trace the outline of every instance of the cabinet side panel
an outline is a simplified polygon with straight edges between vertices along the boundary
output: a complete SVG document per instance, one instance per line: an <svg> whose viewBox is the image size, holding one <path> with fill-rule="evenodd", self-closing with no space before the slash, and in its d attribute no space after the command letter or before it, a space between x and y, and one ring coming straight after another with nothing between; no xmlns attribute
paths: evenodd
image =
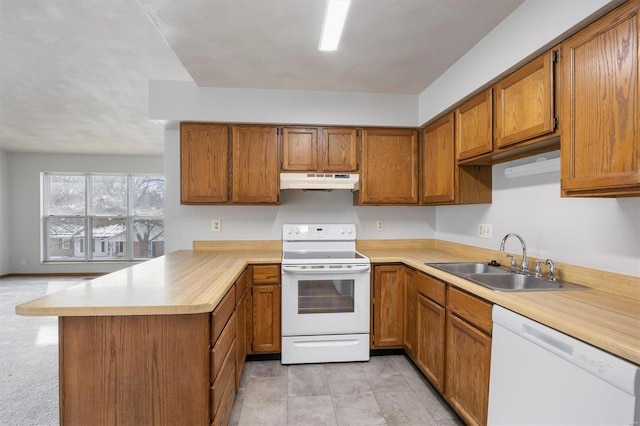
<svg viewBox="0 0 640 426"><path fill-rule="evenodd" d="M62 331L60 370L61 384L61 424L184 424L203 425L209 423L209 314L187 315L96 317L66 317L61 321Z"/></svg>

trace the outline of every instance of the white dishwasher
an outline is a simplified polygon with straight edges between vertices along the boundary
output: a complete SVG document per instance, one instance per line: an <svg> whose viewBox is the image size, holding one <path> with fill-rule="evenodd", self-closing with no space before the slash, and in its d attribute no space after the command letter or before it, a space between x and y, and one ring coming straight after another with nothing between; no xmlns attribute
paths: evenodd
<svg viewBox="0 0 640 426"><path fill-rule="evenodd" d="M640 389L640 375L638 366L494 304L488 419L488 425L637 425L640 418L640 401L638 397Z"/></svg>

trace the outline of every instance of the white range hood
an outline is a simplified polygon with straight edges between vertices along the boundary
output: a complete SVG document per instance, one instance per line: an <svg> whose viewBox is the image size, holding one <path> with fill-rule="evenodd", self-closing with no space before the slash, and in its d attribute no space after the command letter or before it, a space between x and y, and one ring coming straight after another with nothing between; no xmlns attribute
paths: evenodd
<svg viewBox="0 0 640 426"><path fill-rule="evenodd" d="M280 173L280 190L292 189L313 190L346 190L357 191L359 188L359 175L356 173Z"/></svg>

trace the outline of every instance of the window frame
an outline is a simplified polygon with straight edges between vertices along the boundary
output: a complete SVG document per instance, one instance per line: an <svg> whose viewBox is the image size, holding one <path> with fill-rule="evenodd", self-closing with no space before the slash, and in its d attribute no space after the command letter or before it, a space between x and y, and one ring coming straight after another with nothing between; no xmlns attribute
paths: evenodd
<svg viewBox="0 0 640 426"><path fill-rule="evenodd" d="M162 225L162 235L164 233L165 190L162 194L163 206L159 215L135 215L133 198L134 194L133 187L134 178L139 177L156 178L165 183L164 175L156 173L117 173L95 172L88 173L42 172L41 177L42 186L41 197L41 263L124 263L145 261L160 256L148 257L135 257L135 246L136 240L133 228L136 221L148 219L159 220ZM92 176L126 176L126 215L105 215L95 214L92 207L93 193ZM51 208L51 195L50 176L84 176L84 215L68 215L50 214ZM69 219L81 219L84 229L80 238L68 237L60 240L60 247L66 239L69 250L73 250L72 258L61 259L51 258L51 236L49 231L51 220L56 218ZM124 240L100 241L96 243L93 230L93 223L96 219L123 221L124 225L124 233L120 234ZM95 256L95 248L111 245L116 248L116 256L103 258ZM124 246L123 256L119 258L117 248ZM155 241L160 241L155 239L148 242L152 246ZM144 244L140 240L139 245ZM81 255L75 257L76 253Z"/></svg>

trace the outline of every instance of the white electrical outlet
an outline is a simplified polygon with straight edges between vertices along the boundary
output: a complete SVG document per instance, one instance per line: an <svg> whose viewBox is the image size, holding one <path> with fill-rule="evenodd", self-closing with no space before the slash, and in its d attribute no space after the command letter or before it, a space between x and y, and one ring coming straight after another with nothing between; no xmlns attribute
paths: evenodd
<svg viewBox="0 0 640 426"><path fill-rule="evenodd" d="M213 219L212 222L212 232L220 232L221 230L221 219Z"/></svg>
<svg viewBox="0 0 640 426"><path fill-rule="evenodd" d="M27 259L25 258L21 258L21 266L26 266L27 264Z"/></svg>
<svg viewBox="0 0 640 426"><path fill-rule="evenodd" d="M478 224L478 231L477 233L478 237L490 239L492 238L492 224Z"/></svg>
<svg viewBox="0 0 640 426"><path fill-rule="evenodd" d="M384 229L384 221L382 220L378 220L376 224L376 229L379 231L383 231Z"/></svg>

